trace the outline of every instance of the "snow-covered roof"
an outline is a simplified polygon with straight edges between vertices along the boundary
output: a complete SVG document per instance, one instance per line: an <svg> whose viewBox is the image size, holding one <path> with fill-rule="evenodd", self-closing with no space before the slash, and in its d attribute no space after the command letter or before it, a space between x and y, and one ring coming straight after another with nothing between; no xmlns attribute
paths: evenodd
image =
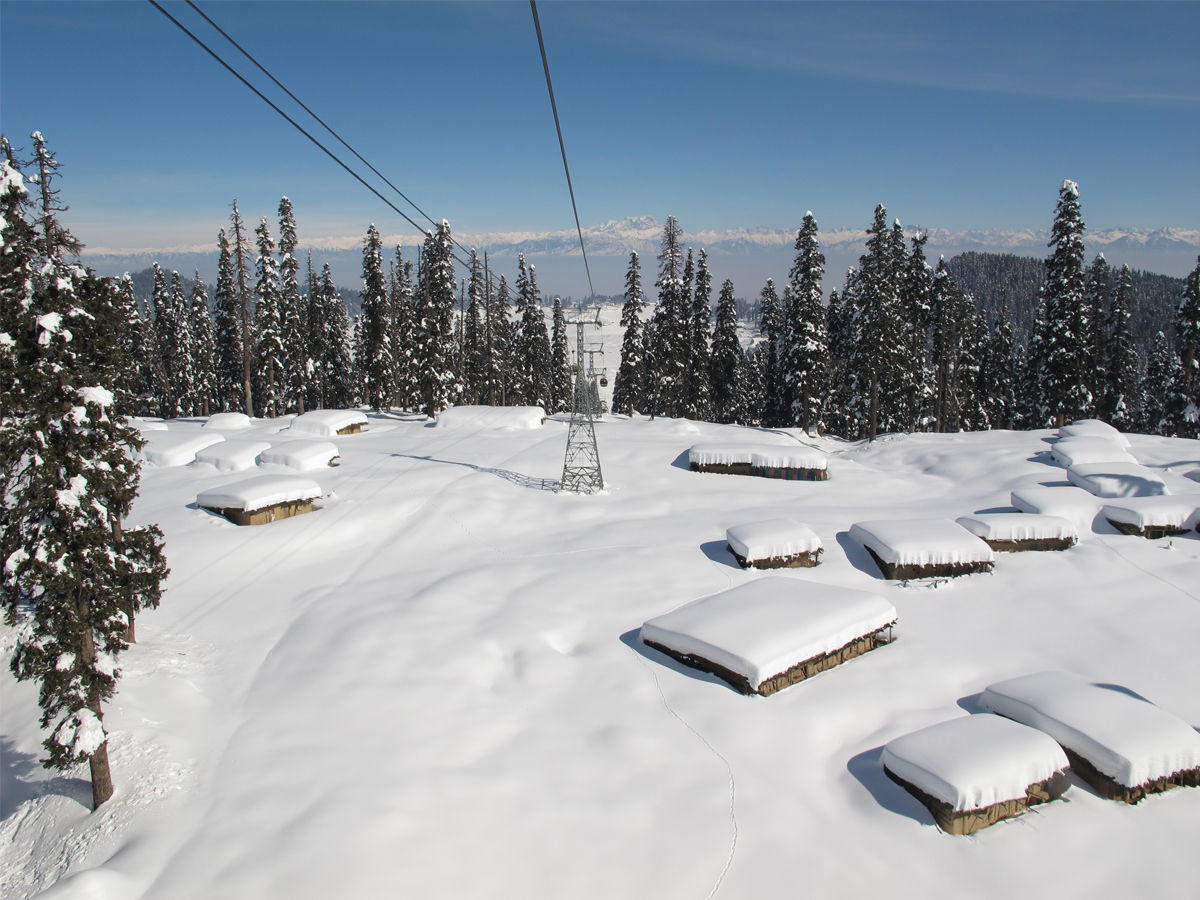
<svg viewBox="0 0 1200 900"><path fill-rule="evenodd" d="M1082 488L1066 485L1052 485L1034 484L1013 489L1010 494L1012 505L1021 511L1062 517L1071 520L1083 532L1091 530L1091 525L1103 502Z"/></svg>
<svg viewBox="0 0 1200 900"><path fill-rule="evenodd" d="M723 465L750 464L755 451L763 448L756 445L741 443L705 443L692 446L688 452L689 463L696 465Z"/></svg>
<svg viewBox="0 0 1200 900"><path fill-rule="evenodd" d="M242 430L252 426L252 421L246 414L237 412L216 413L208 418L203 427L215 430Z"/></svg>
<svg viewBox="0 0 1200 900"><path fill-rule="evenodd" d="M1126 448L1130 446L1128 438L1113 426L1099 419L1079 419L1059 429L1059 438L1076 437L1097 437L1113 441Z"/></svg>
<svg viewBox="0 0 1200 900"><path fill-rule="evenodd" d="M286 466L297 470L304 471L328 466L339 454L337 446L331 442L314 440L294 440L278 444L263 452L260 458L260 463Z"/></svg>
<svg viewBox="0 0 1200 900"><path fill-rule="evenodd" d="M961 517L956 520L959 525L978 537L987 540L1016 542L1020 541L1078 539L1078 532L1075 523L1064 517L1031 513L987 513Z"/></svg>
<svg viewBox="0 0 1200 900"><path fill-rule="evenodd" d="M735 553L747 560L763 560L813 552L822 549L820 538L809 526L789 518L779 518L743 524L729 528L726 533L727 541Z"/></svg>
<svg viewBox="0 0 1200 900"><path fill-rule="evenodd" d="M541 427L546 419L545 410L539 406L526 406L500 407L481 405L469 405L451 407L439 413L436 419L436 427L443 428L503 429L531 429Z"/></svg>
<svg viewBox="0 0 1200 900"><path fill-rule="evenodd" d="M1051 448L1051 457L1065 467L1089 463L1103 463L1116 462L1137 463L1135 457L1117 441L1104 437L1085 436L1060 438Z"/></svg>
<svg viewBox="0 0 1200 900"><path fill-rule="evenodd" d="M356 425L366 425L368 420L365 414L358 410L334 409L323 409L307 412L294 418L288 430L326 437L336 436L341 429Z"/></svg>
<svg viewBox="0 0 1200 900"><path fill-rule="evenodd" d="M196 453L195 463L210 465L221 471L231 472L244 470L256 466L258 455L272 446L267 441L240 439L231 440L227 439L205 448Z"/></svg>
<svg viewBox="0 0 1200 900"><path fill-rule="evenodd" d="M1069 672L1051 671L1022 676L990 685L979 698L982 707L1045 732L1065 747L1086 758L1098 771L1129 788L1200 766L1200 735L1189 723L1116 685L1100 685Z"/></svg>
<svg viewBox="0 0 1200 900"><path fill-rule="evenodd" d="M1141 528L1158 527L1190 528L1196 526L1200 495L1132 497L1106 502L1100 512L1107 520Z"/></svg>
<svg viewBox="0 0 1200 900"><path fill-rule="evenodd" d="M314 481L307 477L281 474L263 474L197 493L196 505L214 509L235 509L251 511L286 502L311 499L321 496L321 487Z"/></svg>
<svg viewBox="0 0 1200 900"><path fill-rule="evenodd" d="M224 436L218 433L170 432L172 431L152 431L145 434L146 442L140 452L143 459L150 464L162 467L181 466L193 462L200 450L225 440Z"/></svg>
<svg viewBox="0 0 1200 900"><path fill-rule="evenodd" d="M1025 798L1030 785L1043 781L1068 768L1069 762L1059 744L1043 732L997 715L981 714L951 719L894 739L884 746L881 757L884 766L898 776L931 796L948 804L957 812L979 809L1009 800Z"/></svg>
<svg viewBox="0 0 1200 900"><path fill-rule="evenodd" d="M753 688L800 662L835 651L858 638L871 634L895 622L897 613L891 603L876 594L773 575L692 602L669 613L646 621L641 628L641 637L682 653L699 656L746 677Z"/></svg>
<svg viewBox="0 0 1200 900"><path fill-rule="evenodd" d="M901 519L897 520L872 520L854 524L849 531L850 538L871 550L884 562L900 566L915 566L966 564L994 561L994 552L984 541L950 519Z"/></svg>
<svg viewBox="0 0 1200 900"><path fill-rule="evenodd" d="M827 466L827 457L821 451L805 446L783 446L779 447L755 448L751 456L751 464L756 467L765 468L784 468L825 470Z"/></svg>
<svg viewBox="0 0 1200 900"><path fill-rule="evenodd" d="M1155 496L1168 494L1166 483L1152 470L1136 463L1122 462L1098 462L1094 463L1081 463L1068 468L1068 480L1073 484L1084 489L1097 496L1105 498Z"/></svg>

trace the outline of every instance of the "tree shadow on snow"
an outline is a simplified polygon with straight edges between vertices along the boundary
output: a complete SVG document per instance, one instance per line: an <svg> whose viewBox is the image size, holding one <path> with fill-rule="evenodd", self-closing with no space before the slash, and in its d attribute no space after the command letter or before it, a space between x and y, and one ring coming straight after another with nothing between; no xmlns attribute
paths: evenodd
<svg viewBox="0 0 1200 900"><path fill-rule="evenodd" d="M975 510L973 514L976 515L1003 514L1010 514L1020 512L1019 508L1012 506L1005 506L1003 507L992 507L983 509Z"/></svg>
<svg viewBox="0 0 1200 900"><path fill-rule="evenodd" d="M1027 458L1028 462L1043 464L1052 467L1063 468L1052 456L1051 451L1046 450L1044 451L1036 451L1031 457Z"/></svg>
<svg viewBox="0 0 1200 900"><path fill-rule="evenodd" d="M882 745L853 756L847 763L847 770L872 796L881 807L894 814L915 820L922 825L935 825L932 815L923 804L887 776L881 761Z"/></svg>
<svg viewBox="0 0 1200 900"><path fill-rule="evenodd" d="M92 789L89 779L59 776L43 779L38 777L43 770L36 756L17 750L15 745L8 737L0 737L0 814L0 821L7 820L25 801L48 795L58 795L77 802L89 810L92 802Z"/></svg>
<svg viewBox="0 0 1200 900"><path fill-rule="evenodd" d="M490 467L483 467L467 462L439 459L429 456L423 456L408 454L393 454L398 458L404 458L449 465L461 466L481 473L494 475L502 479L523 487L551 492L558 491L560 484L559 479L550 479L531 476L505 469Z"/></svg>
<svg viewBox="0 0 1200 900"><path fill-rule="evenodd" d="M671 657L644 644L640 637L640 627L626 632L620 636L620 641L653 665L665 667L694 680L721 686L734 693L738 693L731 685L714 675L684 665Z"/></svg>
<svg viewBox="0 0 1200 900"><path fill-rule="evenodd" d="M726 541L722 540L704 542L700 548L709 560L720 565L726 565L741 572L741 567L730 550Z"/></svg>
<svg viewBox="0 0 1200 900"><path fill-rule="evenodd" d="M836 536L837 542L841 547L850 563L865 574L877 579L883 577L878 565L865 548L850 537L849 531L840 531Z"/></svg>

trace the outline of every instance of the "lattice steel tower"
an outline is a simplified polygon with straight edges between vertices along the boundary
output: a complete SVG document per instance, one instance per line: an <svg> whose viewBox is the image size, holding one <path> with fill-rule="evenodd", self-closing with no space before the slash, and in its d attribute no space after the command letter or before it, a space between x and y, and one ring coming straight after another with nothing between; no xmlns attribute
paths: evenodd
<svg viewBox="0 0 1200 900"><path fill-rule="evenodd" d="M589 320L581 308L566 324L576 326L577 338L576 365L573 394L573 406L569 428L560 490L581 493L592 493L603 489L604 485L594 427L591 393L588 379L589 375L584 364L584 328L588 325L600 326L598 307L594 317Z"/></svg>

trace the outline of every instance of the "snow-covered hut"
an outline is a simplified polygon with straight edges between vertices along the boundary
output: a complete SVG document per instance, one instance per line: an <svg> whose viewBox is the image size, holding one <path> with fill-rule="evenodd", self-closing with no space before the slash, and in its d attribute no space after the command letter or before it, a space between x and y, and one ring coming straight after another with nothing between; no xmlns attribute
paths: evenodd
<svg viewBox="0 0 1200 900"><path fill-rule="evenodd" d="M906 519L902 520L877 520L855 523L850 530L849 537L863 546L877 563L885 578L899 580L928 577L949 577L989 571L993 568L995 555L986 542L950 519Z"/></svg>
<svg viewBox="0 0 1200 900"><path fill-rule="evenodd" d="M963 836L1025 812L1029 807L1061 797L1069 785L1067 756L1053 738L1036 729L996 715L984 714L951 719L894 739L885 745L880 758L886 774L924 804L944 832Z"/></svg>
<svg viewBox="0 0 1200 900"><path fill-rule="evenodd" d="M220 471L231 472L253 468L257 463L259 455L270 448L271 444L266 441L243 439L226 439L196 452L195 463L209 465Z"/></svg>
<svg viewBox="0 0 1200 900"><path fill-rule="evenodd" d="M1130 445L1129 439L1116 428L1110 424L1098 419L1080 419L1060 428L1058 433L1060 438L1091 437L1100 438L1115 442L1127 449Z"/></svg>
<svg viewBox="0 0 1200 900"><path fill-rule="evenodd" d="M195 461L198 452L224 440L224 436L218 433L182 432L174 432L169 431L154 431L144 435L146 442L140 450L140 455L147 463L160 467L171 467L187 465Z"/></svg>
<svg viewBox="0 0 1200 900"><path fill-rule="evenodd" d="M280 519L311 512L313 508L312 500L322 495L321 489L315 481L301 476L266 474L253 477L200 492L196 499L197 506L213 511L238 525L256 525L269 523Z"/></svg>
<svg viewBox="0 0 1200 900"><path fill-rule="evenodd" d="M540 428L545 422L547 418L544 408L540 406L519 406L507 407L480 405L465 405L448 408L437 414L435 425L439 428L464 428L494 430L526 430Z"/></svg>
<svg viewBox="0 0 1200 900"><path fill-rule="evenodd" d="M1187 722L1118 685L1095 683L1069 672L1051 671L1017 677L988 686L979 699L984 708L1047 733L1064 748L1072 770L1103 796L1135 804L1147 794L1161 792L1173 786L1200 786L1200 734Z"/></svg>
<svg viewBox="0 0 1200 900"><path fill-rule="evenodd" d="M224 412L211 415L205 422L202 427L208 429L224 431L235 431L249 429L253 423L248 415L238 412Z"/></svg>
<svg viewBox="0 0 1200 900"><path fill-rule="evenodd" d="M789 518L780 518L743 524L729 528L726 533L728 548L743 568L756 568L760 569L810 567L818 565L823 548L819 537L808 525Z"/></svg>
<svg viewBox="0 0 1200 900"><path fill-rule="evenodd" d="M284 442L264 451L260 457L260 464L285 466L300 471L304 471L340 465L339 451L336 445L328 441L310 440L303 439Z"/></svg>
<svg viewBox="0 0 1200 900"><path fill-rule="evenodd" d="M1197 525L1200 495L1178 495L1174 496L1147 496L1111 500L1103 505L1101 513L1107 521L1124 534L1154 539L1185 533Z"/></svg>
<svg viewBox="0 0 1200 900"><path fill-rule="evenodd" d="M1059 438L1051 447L1051 455L1054 460L1065 467L1091 463L1110 463L1114 462L1137 463L1136 458L1119 441L1107 437L1080 436Z"/></svg>
<svg viewBox="0 0 1200 900"><path fill-rule="evenodd" d="M828 479L828 462L825 454L815 449L804 446L760 447L751 454L752 474L764 477L791 480L818 481Z"/></svg>
<svg viewBox="0 0 1200 900"><path fill-rule="evenodd" d="M1165 495L1169 493L1165 481L1152 470L1135 463L1121 462L1079 463L1067 469L1068 481L1100 498L1121 498Z"/></svg>
<svg viewBox="0 0 1200 900"><path fill-rule="evenodd" d="M993 550L1000 552L1040 551L1053 551L1069 549L1078 543L1078 531L1074 522L1062 517L1031 513L1010 512L1006 513L979 513L958 518L957 523L968 531L985 541Z"/></svg>
<svg viewBox="0 0 1200 900"><path fill-rule="evenodd" d="M1092 530L1092 524L1103 502L1092 494L1076 486L1060 485L1032 484L1013 489L1010 494L1012 506L1022 512L1061 517L1069 520L1075 524L1081 534Z"/></svg>
<svg viewBox="0 0 1200 900"><path fill-rule="evenodd" d="M768 695L890 642L897 613L890 602L872 593L778 576L770 576L700 599L644 623L639 634L643 643L688 666L717 676L742 694Z"/></svg>
<svg viewBox="0 0 1200 900"><path fill-rule="evenodd" d="M359 433L365 429L368 423L366 415L358 410L334 409L318 409L296 416L289 425L289 430L324 437L329 437Z"/></svg>

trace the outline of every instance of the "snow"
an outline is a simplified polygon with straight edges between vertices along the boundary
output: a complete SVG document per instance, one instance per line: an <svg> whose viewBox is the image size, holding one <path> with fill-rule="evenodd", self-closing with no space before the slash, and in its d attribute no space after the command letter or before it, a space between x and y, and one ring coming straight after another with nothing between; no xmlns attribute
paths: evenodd
<svg viewBox="0 0 1200 900"><path fill-rule="evenodd" d="M226 439L198 451L194 459L197 464L209 465L222 472L230 472L241 471L255 466L261 453L272 446L269 441L242 439Z"/></svg>
<svg viewBox="0 0 1200 900"><path fill-rule="evenodd" d="M1083 463L1071 466L1067 473L1069 482L1097 496L1106 498L1155 496L1168 494L1167 487L1163 479L1150 469L1135 463L1109 462Z"/></svg>
<svg viewBox="0 0 1200 900"><path fill-rule="evenodd" d="M1030 785L1046 780L1069 766L1065 753L1053 739L1034 728L992 714L980 714L948 720L891 740L883 747L881 763L896 775L937 799L949 804L957 812L979 809L1009 800L1025 798Z"/></svg>
<svg viewBox="0 0 1200 900"><path fill-rule="evenodd" d="M114 398L112 392L100 386L90 386L79 389L79 393L84 403L93 403L105 408L111 406Z"/></svg>
<svg viewBox="0 0 1200 900"><path fill-rule="evenodd" d="M809 526L789 518L778 518L734 526L726 530L727 542L736 554L747 560L763 560L814 552L822 549L820 538Z"/></svg>
<svg viewBox="0 0 1200 900"><path fill-rule="evenodd" d="M829 463L825 454L813 448L801 446L796 447L782 446L784 447L756 448L750 457L752 466L760 468L785 468L826 470Z"/></svg>
<svg viewBox="0 0 1200 900"><path fill-rule="evenodd" d="M546 420L546 414L543 408L539 406L497 407L488 406L464 406L450 408L439 413L436 419L436 425L440 428L473 429L533 429L540 428Z"/></svg>
<svg viewBox="0 0 1200 900"><path fill-rule="evenodd" d="M1063 746L1081 755L1103 774L1130 788L1200 766L1200 734L1184 720L1117 684L1095 682L1067 671L1046 671L1005 680L988 686L979 699L982 707L1045 732Z"/></svg>
<svg viewBox="0 0 1200 900"><path fill-rule="evenodd" d="M237 412L227 412L211 415L204 423L202 427L213 430L234 431L247 429L253 425L253 421L246 414Z"/></svg>
<svg viewBox="0 0 1200 900"><path fill-rule="evenodd" d="M1115 442L1127 449L1130 445L1129 439L1117 429L1109 424L1097 419L1081 419L1059 429L1060 438L1094 437Z"/></svg>
<svg viewBox="0 0 1200 900"><path fill-rule="evenodd" d="M164 432L152 431L145 435L147 441L140 452L143 459L150 464L162 467L184 466L194 461L198 451L224 440L223 435L188 431L184 432L174 432L169 430Z"/></svg>
<svg viewBox="0 0 1200 900"><path fill-rule="evenodd" d="M1100 513L1107 519L1140 528L1155 527L1194 528L1197 523L1197 511L1200 506L1200 495L1135 497L1104 503Z"/></svg>
<svg viewBox="0 0 1200 900"><path fill-rule="evenodd" d="M989 576L930 584L883 582L868 554L845 534L853 521L964 515L1008 506L1013 489L1067 477L1044 453L1055 431L893 435L860 444L784 430L824 451L837 478L818 484L770 479L699 477L679 455L694 443L766 445L776 434L666 418L607 416L596 427L607 492L585 497L538 489L561 474L566 427L510 431L429 428L426 417L367 413L371 430L338 443L342 465L311 474L324 490L323 510L267 528L235 528L193 506L197 493L239 479L206 466L147 467L127 525L160 524L171 571L160 606L137 617L138 642L120 656L121 683L105 710L117 795L91 814L84 767L67 774L43 770L36 687L0 671L0 895L121 898L286 897L297 900L388 895L436 900L541 896L672 900L789 897L801 890L828 897L864 897L883 890L897 900L950 892L988 900L1027 896L1192 898L1200 789L1176 789L1128 808L1075 784L1065 802L960 841L935 835L925 809L884 776L879 760L885 742L972 708L988 683L1054 668L1130 686L1193 725L1200 725L1200 534L1163 541L1128 540L1104 531L1067 552L1004 555ZM825 542L821 566L779 576L877 594L899 615L895 642L761 701L741 696L643 646L639 624L681 605L764 577L736 565L722 540L729 525L787 517L807 523ZM1200 468L1200 441L1129 435L1136 456L1157 472ZM236 438L279 442L281 421L257 419ZM170 431L201 433L199 423L169 420ZM0 623L0 644L11 647L13 629Z"/></svg>
<svg viewBox="0 0 1200 900"><path fill-rule="evenodd" d="M278 444L262 452L259 465L279 465L302 471L329 467L339 455L338 447L331 442L311 440L294 440Z"/></svg>
<svg viewBox="0 0 1200 900"><path fill-rule="evenodd" d="M1037 484L1024 486L1013 490L1010 495L1012 505L1021 511L1065 518L1075 524L1081 536L1091 532L1093 522L1103 502L1089 492L1074 486Z"/></svg>
<svg viewBox="0 0 1200 900"><path fill-rule="evenodd" d="M1031 513L980 513L969 516L959 517L956 523L971 533L985 540L1020 542L1020 541L1078 539L1078 529L1069 519L1057 516Z"/></svg>
<svg viewBox="0 0 1200 900"><path fill-rule="evenodd" d="M851 527L848 537L871 550L885 562L899 566L965 564L994 561L994 551L981 539L950 519L899 519L895 520L874 520L859 522Z"/></svg>
<svg viewBox="0 0 1200 900"><path fill-rule="evenodd" d="M159 432L164 432L169 430L167 423L159 419L151 419L135 417L130 420L132 425L145 435L148 432L156 431Z"/></svg>
<svg viewBox="0 0 1200 900"><path fill-rule="evenodd" d="M357 424L366 425L368 420L363 412L356 410L323 409L311 411L295 417L289 426L289 430L326 437L336 436L340 430Z"/></svg>
<svg viewBox="0 0 1200 900"><path fill-rule="evenodd" d="M681 653L699 656L746 677L753 688L803 661L835 651L858 638L869 635L895 622L898 614L892 604L874 593L771 575L694 601L673 611L646 621L641 628L641 640L654 642Z"/></svg>
<svg viewBox="0 0 1200 900"><path fill-rule="evenodd" d="M212 509L235 509L253 511L284 502L313 499L323 495L320 486L310 478L298 476L275 474L262 474L198 492L195 505Z"/></svg>
<svg viewBox="0 0 1200 900"><path fill-rule="evenodd" d="M1057 440L1051 448L1051 457L1067 468L1081 464L1119 462L1134 463L1138 461L1117 441L1103 437L1068 437Z"/></svg>
<svg viewBox="0 0 1200 900"><path fill-rule="evenodd" d="M68 749L72 756L80 756L89 755L96 751L106 740L104 727L93 711L87 708L80 708L65 719L54 732L53 739L58 745Z"/></svg>

